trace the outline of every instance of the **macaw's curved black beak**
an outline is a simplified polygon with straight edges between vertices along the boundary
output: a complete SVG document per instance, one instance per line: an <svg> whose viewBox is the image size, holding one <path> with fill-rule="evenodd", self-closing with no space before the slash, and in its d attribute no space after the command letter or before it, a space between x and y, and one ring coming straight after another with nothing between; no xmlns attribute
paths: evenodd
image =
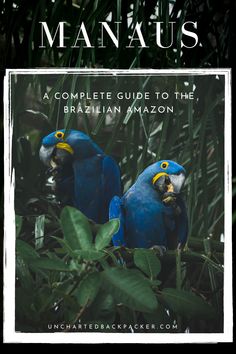
<svg viewBox="0 0 236 354"><path fill-rule="evenodd" d="M42 145L40 149L39 154L40 159L45 165L49 167L49 172L54 174L58 172L62 169L62 167L70 163L72 159L72 157L71 153L70 153L64 149L58 148L55 146L45 147L47 146Z"/></svg>
<svg viewBox="0 0 236 354"><path fill-rule="evenodd" d="M165 174L161 175L157 180L154 185L156 189L160 192L162 196L162 200L166 205L173 204L176 200L178 194L180 193L185 181L185 174L182 172L178 174L169 174L171 175Z"/></svg>
<svg viewBox="0 0 236 354"><path fill-rule="evenodd" d="M177 194L179 194L181 191L185 181L185 175L182 171L180 174L174 175L169 175L170 182L173 187L173 192Z"/></svg>
<svg viewBox="0 0 236 354"><path fill-rule="evenodd" d="M43 164L49 167L51 167L51 162L50 164L55 148L54 146L48 147L44 147L46 146L42 145L39 152L39 157Z"/></svg>
<svg viewBox="0 0 236 354"><path fill-rule="evenodd" d="M161 176L155 181L154 185L156 189L162 193L171 192L177 194L179 194L184 184L185 180L185 174L182 172L178 174L170 174L170 175L166 173L161 174Z"/></svg>

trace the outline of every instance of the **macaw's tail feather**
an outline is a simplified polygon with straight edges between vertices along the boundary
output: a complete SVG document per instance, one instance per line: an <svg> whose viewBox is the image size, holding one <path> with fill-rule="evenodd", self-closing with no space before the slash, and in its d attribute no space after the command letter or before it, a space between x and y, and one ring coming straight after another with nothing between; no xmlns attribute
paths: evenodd
<svg viewBox="0 0 236 354"><path fill-rule="evenodd" d="M126 246L126 243L124 237L124 214L122 205L122 201L118 196L114 196L111 201L110 203L109 212L109 219L111 219L118 218L120 221L120 227L118 232L113 236L112 241L114 246Z"/></svg>
<svg viewBox="0 0 236 354"><path fill-rule="evenodd" d="M122 193L121 181L120 172L119 166L114 159L109 156L105 156L103 159L102 166L102 171L101 175L102 179L102 197L103 203L101 213L101 218L102 222L106 222L109 218L109 208L112 198L115 196L121 197Z"/></svg>

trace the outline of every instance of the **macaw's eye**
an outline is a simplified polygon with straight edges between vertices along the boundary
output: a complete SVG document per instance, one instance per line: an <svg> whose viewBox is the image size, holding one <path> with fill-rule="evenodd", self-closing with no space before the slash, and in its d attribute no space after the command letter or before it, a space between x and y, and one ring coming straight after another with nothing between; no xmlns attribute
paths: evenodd
<svg viewBox="0 0 236 354"><path fill-rule="evenodd" d="M55 133L55 137L59 139L63 139L64 137L64 133L60 131L59 131Z"/></svg>
<svg viewBox="0 0 236 354"><path fill-rule="evenodd" d="M165 161L166 162L162 162L161 167L162 169L166 169L168 167L169 163Z"/></svg>

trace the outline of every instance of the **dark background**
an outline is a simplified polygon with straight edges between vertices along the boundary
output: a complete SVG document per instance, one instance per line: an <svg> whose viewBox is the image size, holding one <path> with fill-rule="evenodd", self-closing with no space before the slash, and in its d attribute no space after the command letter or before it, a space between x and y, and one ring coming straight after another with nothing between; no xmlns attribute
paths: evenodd
<svg viewBox="0 0 236 354"><path fill-rule="evenodd" d="M34 1L29 0L15 1L10 0L0 4L0 59L1 81L4 75L5 68L63 67L146 68L221 68L225 67L232 68L236 58L233 49L235 45L235 34L234 27L236 2L232 0L219 1L177 0L173 2L150 0L143 3L139 1L112 1L108 0L88 1L62 1L58 0L54 3L48 0ZM150 34L153 33L152 28L148 23L156 11L157 5L159 9L159 16L157 21L177 21L176 38L179 38L181 23L187 21L198 21L197 33L201 44L192 49L181 49L177 39L170 49L160 49L154 45L147 49L135 48L131 50L125 48L126 42L122 43L118 51L115 47L73 50L69 48L61 51L57 48L47 48L43 50L38 48L39 40L39 28L36 24L40 21L47 21L54 31L59 21L66 21L72 26L68 28L67 36L74 38L75 33L74 29L77 23L84 21L93 35L99 37L98 21L105 21L109 13L115 22L122 17L122 33L121 38L125 38L129 33L125 19L131 16L131 22L143 22L145 38L150 38ZM1 101L0 113L1 125L1 137L3 140L3 127L2 123L3 109L3 102ZM168 40L167 33L164 33L164 42ZM4 147L2 141L0 148ZM173 5L169 8L169 2ZM1 96L3 88L1 84ZM233 221L236 217L234 212Z"/></svg>

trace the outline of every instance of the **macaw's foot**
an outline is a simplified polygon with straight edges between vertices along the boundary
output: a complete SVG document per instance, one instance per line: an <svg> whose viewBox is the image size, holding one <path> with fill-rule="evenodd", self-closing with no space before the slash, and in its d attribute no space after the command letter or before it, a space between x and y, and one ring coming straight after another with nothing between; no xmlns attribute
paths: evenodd
<svg viewBox="0 0 236 354"><path fill-rule="evenodd" d="M164 254L167 250L165 246L157 245L155 245L150 248L151 249L157 251L160 256L163 256Z"/></svg>
<svg viewBox="0 0 236 354"><path fill-rule="evenodd" d="M170 205L174 204L176 201L176 197L177 199L176 193L172 192L165 192L162 197L162 200L164 204L169 206Z"/></svg>
<svg viewBox="0 0 236 354"><path fill-rule="evenodd" d="M60 182L61 178L62 167L58 166L54 167L49 167L51 168L47 169L46 174L47 177L52 177L52 181L53 180L57 182Z"/></svg>

